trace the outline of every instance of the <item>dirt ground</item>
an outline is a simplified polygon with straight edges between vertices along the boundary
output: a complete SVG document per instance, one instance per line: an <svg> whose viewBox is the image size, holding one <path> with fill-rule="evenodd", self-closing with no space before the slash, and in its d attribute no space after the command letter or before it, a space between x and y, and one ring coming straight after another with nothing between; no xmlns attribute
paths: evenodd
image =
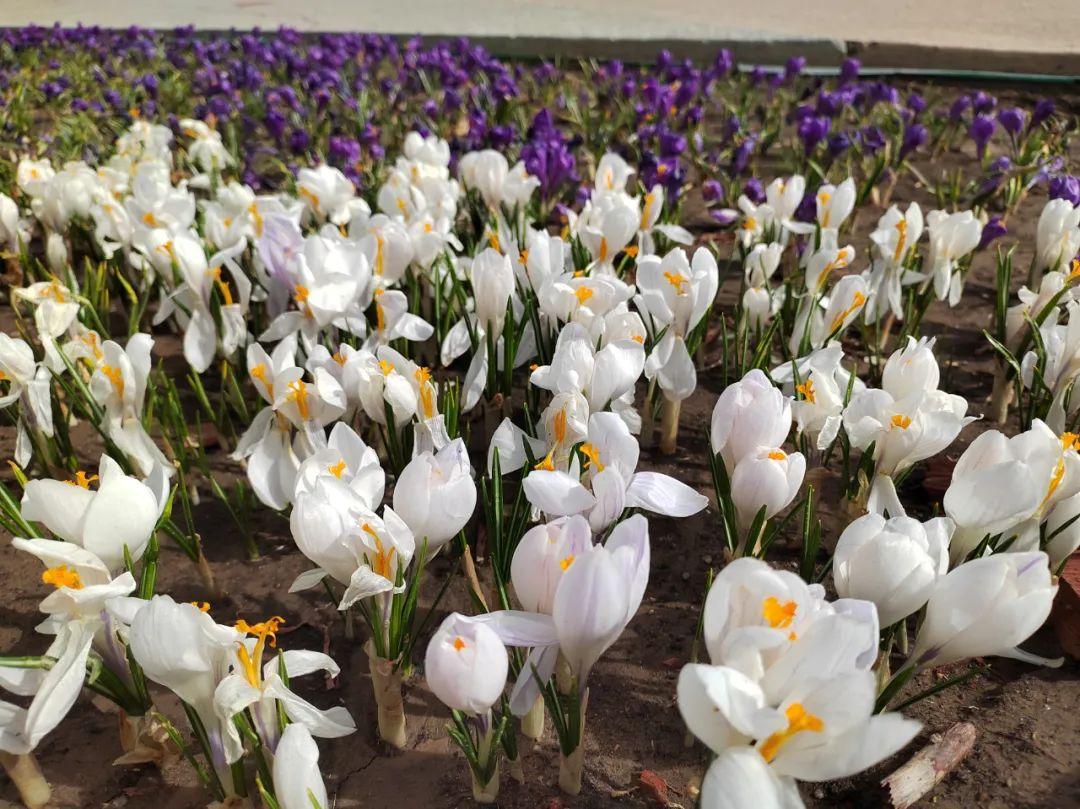
<svg viewBox="0 0 1080 809"><path fill-rule="evenodd" d="M638 785L642 770L650 770L668 782L672 804L693 807L690 789L708 764L704 747L684 744L685 731L674 702L677 671L688 659L708 567L724 563L716 510L710 509L687 520L650 519L654 567L640 614L595 668L588 706L585 786L579 798L567 799L557 789L557 750L550 728L542 743L525 756L526 783L516 784L504 773L499 805L508 809L535 809L657 806ZM356 735L319 743L333 807L448 809L471 804L467 767L442 730L448 714L426 688L419 672L407 683L406 700L410 750L389 754L376 740L375 707L360 641L347 641L341 619L320 590L290 596L286 590L296 575L312 565L293 546L286 519L266 511L257 512L255 530L263 558L250 563L222 508L207 495L196 513L208 556L224 595L212 601L212 613L221 623L281 614L288 624L278 639L282 648L326 649L342 666L342 675L332 684L315 675L293 683L299 693L322 706L345 704L359 724ZM921 805L944 807L1080 807L1080 664L1070 659L1056 670L992 658L989 673L916 704L905 713L924 722L924 731L909 749L860 777L840 782L803 785L803 798L813 807L870 807L883 805L877 783L936 733L961 720L973 723L978 733L974 751ZM99 710L86 697L38 750L39 761L54 787L54 807L148 807L176 809L206 805L207 797L186 765L114 767L111 762L120 752L115 715ZM961 305L951 310L937 303L928 315L925 332L938 334L943 389L968 396L973 414L983 410L991 387L994 355L980 331L990 325L993 296L993 254L979 253ZM44 593L38 561L0 541L0 654L37 654L45 645L32 628L40 620L36 608ZM684 403L678 455L667 459L644 449L640 466L673 474L711 496L707 459L709 415L723 382L716 370L700 373L698 391ZM952 461L987 424L976 421L947 453L909 480L900 496L917 511L930 511L943 492ZM180 552L164 545L158 588L180 600L208 599L192 566ZM1033 251L1034 223L1045 197L1036 191L1009 222L1009 241L1018 240L1017 277L1024 276ZM826 543L834 542L843 524L826 485L820 507ZM860 254L880 210L871 206L860 213L852 236ZM1045 629L1024 647L1052 657L1061 653L1051 631ZM934 206L926 190L902 181L894 201L918 200L926 210ZM438 612L469 609L463 583L452 585ZM450 560L435 560L427 590L428 603ZM176 338L161 337L155 350L180 363ZM81 464L95 466L100 448L87 432ZM938 176L956 156L919 167L925 177ZM7 779L0 782L0 805L18 805ZM730 302L739 277L730 270L720 301ZM781 547L773 561L779 565L796 557L793 546ZM160 709L177 718L177 705L158 692ZM14 439L10 429L0 432L0 446L9 454ZM928 672L916 686L926 687L942 673Z"/></svg>

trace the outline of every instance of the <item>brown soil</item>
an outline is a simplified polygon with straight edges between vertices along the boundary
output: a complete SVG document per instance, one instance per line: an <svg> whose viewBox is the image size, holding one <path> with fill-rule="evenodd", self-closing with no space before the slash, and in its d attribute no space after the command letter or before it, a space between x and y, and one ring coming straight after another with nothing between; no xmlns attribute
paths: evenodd
<svg viewBox="0 0 1080 809"><path fill-rule="evenodd" d="M674 698L678 670L688 659L708 567L723 564L715 508L686 520L651 519L653 564L649 589L639 614L595 669L589 698L585 784L580 798L568 799L557 790L557 749L549 730L542 744L525 758L526 783L518 785L504 773L499 805L511 809L658 805L638 786L641 770L650 770L666 781L672 802L692 807L691 787L703 772L708 759L701 745L687 746ZM281 614L289 623L279 642L283 648L326 648L342 667L342 676L331 684L314 675L294 684L299 692L319 705L346 704L360 728L354 736L320 743L331 805L369 809L446 808L471 805L467 767L442 730L448 715L416 673L408 683L406 697L410 750L389 754L376 740L374 703L360 642L346 640L340 617L319 590L289 596L286 591L294 576L311 566L293 546L285 519L265 511L256 512L254 528L263 557L250 563L225 512L206 492L196 512L208 556L225 596L213 602L213 616L221 622ZM945 807L1075 807L1080 803L1080 667L1074 659L1053 670L993 658L988 674L920 702L905 712L926 726L912 747L866 774L843 782L804 785L803 794L809 806L883 806L877 783L936 733L961 720L972 722L979 732L973 753L922 803ZM120 753L115 715L101 711L86 697L38 750L39 761L54 787L54 807L149 807L173 809L206 805L207 799L187 765L114 767L111 762ZM980 331L991 323L994 269L992 253L979 253L961 305L953 310L936 304L927 318L926 333L939 333L938 352L943 364L943 388L969 397L973 413L983 408L991 386L993 354ZM45 647L33 630L43 592L38 561L3 544L0 548L0 654L37 654ZM640 466L670 473L712 495L706 458L708 417L723 383L716 371L701 373L698 392L684 404L679 453L672 459L644 450ZM177 550L164 547L158 589L182 600L207 599L192 566ZM1034 224L1044 198L1037 192L1009 222L1010 241L1017 240L1017 278L1024 275L1033 250ZM930 510L940 493L914 476L901 495L916 510ZM987 424L977 421L930 471L947 480L949 463ZM827 488L820 502L826 542L834 541L842 522ZM895 190L894 200L934 206L928 193L908 180ZM859 251L881 209L864 209L854 230ZM1046 628L1025 646L1047 655L1060 654L1056 640ZM453 585L439 610L470 609L463 585ZM82 463L95 466L100 447L87 430ZM181 364L176 339L160 338L156 350ZM948 156L933 165L921 165L923 176L936 177L959 158ZM448 560L434 562L426 596L433 596L432 582L451 569ZM176 704L159 692L159 707L180 722ZM17 798L6 778L0 785L0 806ZM778 549L776 564L795 558L791 546ZM930 671L916 685L921 688L946 675ZM729 301L738 276L730 277L721 301ZM0 433L6 453L12 449L11 429Z"/></svg>

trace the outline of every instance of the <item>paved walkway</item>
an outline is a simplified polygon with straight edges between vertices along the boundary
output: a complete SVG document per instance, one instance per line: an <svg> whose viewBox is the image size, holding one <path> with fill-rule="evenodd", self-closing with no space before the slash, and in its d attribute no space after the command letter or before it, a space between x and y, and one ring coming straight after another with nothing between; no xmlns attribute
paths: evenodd
<svg viewBox="0 0 1080 809"><path fill-rule="evenodd" d="M779 63L791 54L804 54L816 65L837 64L846 52L857 53L866 66L1022 72L1080 76L1080 0L756 0L507 0L152 0L0 0L0 26L85 22L120 28L133 24L164 28L190 23L207 30L287 25L304 30L353 30L430 36L468 35L503 55L588 56L645 59L666 46L679 53L703 58L722 46L731 47L741 62Z"/></svg>

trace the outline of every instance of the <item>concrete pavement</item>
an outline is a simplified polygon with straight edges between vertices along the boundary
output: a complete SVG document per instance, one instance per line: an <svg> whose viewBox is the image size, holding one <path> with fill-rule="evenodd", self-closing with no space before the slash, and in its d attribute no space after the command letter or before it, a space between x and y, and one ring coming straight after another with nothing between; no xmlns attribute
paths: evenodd
<svg viewBox="0 0 1080 809"><path fill-rule="evenodd" d="M109 0L0 0L0 26L82 22L112 27L141 26L168 28L191 23L204 30L292 27L309 31L348 30L441 37L463 34L485 44L498 54L648 59L664 46L679 54L705 58L721 47L732 48L740 62L779 63L792 54L801 54L817 65L836 65L848 52L858 55L866 66L1021 72L1080 76L1080 0L781 0L736 3L725 0L401 0L394 2L363 0Z"/></svg>

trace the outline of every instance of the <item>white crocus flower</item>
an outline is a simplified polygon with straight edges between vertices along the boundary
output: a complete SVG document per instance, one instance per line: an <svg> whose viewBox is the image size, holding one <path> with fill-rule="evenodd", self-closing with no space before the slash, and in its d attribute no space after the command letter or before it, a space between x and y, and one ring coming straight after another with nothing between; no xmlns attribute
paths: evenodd
<svg viewBox="0 0 1080 809"><path fill-rule="evenodd" d="M847 275L839 280L828 294L827 299L823 298L803 311L805 315L798 318L789 343L790 349L794 352L798 351L802 344L805 331L809 327L809 344L811 348L819 348L831 339L836 339L858 318L868 300L870 292L866 279L860 275ZM820 309L824 305L824 312Z"/></svg>
<svg viewBox="0 0 1080 809"><path fill-rule="evenodd" d="M526 496L539 511L555 516L585 513L594 532L602 531L618 519L626 508L639 508L672 517L686 517L705 509L709 500L685 484L669 476L654 472L635 472L639 454L638 443L623 420L615 413L601 412L590 415L586 440L578 450L585 460L582 464L576 455L571 460L569 471L547 469L543 463L522 480Z"/></svg>
<svg viewBox="0 0 1080 809"><path fill-rule="evenodd" d="M52 340L57 340L67 333L75 322L80 310L80 305L71 291L64 285L54 278L50 281L36 282L24 288L13 288L13 296L34 306L34 319L38 334L50 360L57 359L51 345ZM63 367L62 363L53 368L59 371Z"/></svg>
<svg viewBox="0 0 1080 809"><path fill-rule="evenodd" d="M555 594L562 577L574 560L592 546L592 533L587 521L578 514L535 526L524 533L518 544L511 562L511 578L517 599L526 611L550 614L553 607Z"/></svg>
<svg viewBox="0 0 1080 809"><path fill-rule="evenodd" d="M806 465L804 456L800 453L788 453L778 447L760 447L739 460L731 474L730 493L740 524L744 528L749 528L758 512L764 507L764 519L770 519L788 506L795 498L802 484Z"/></svg>
<svg viewBox="0 0 1080 809"><path fill-rule="evenodd" d="M164 468L167 474L172 475L171 465L143 427L142 420L147 385L152 365L151 353L154 339L149 334L139 333L132 336L124 347L109 339L101 344L101 357L90 380L90 392L105 411L103 427L108 436L144 476L150 476L156 468Z"/></svg>
<svg viewBox="0 0 1080 809"><path fill-rule="evenodd" d="M699 803L701 809L743 809L749 805L763 809L800 809L804 807L794 779L778 775L774 769L768 765L758 752L749 747L730 747L719 753L710 765L702 782Z"/></svg>
<svg viewBox="0 0 1080 809"><path fill-rule="evenodd" d="M746 288L742 301L744 312L751 326L760 329L767 325L783 300L783 288L772 290L769 282L779 268L784 248L780 243L756 244L745 259L744 269Z"/></svg>
<svg viewBox="0 0 1080 809"><path fill-rule="evenodd" d="M1080 491L1080 456L1075 447L1075 437L1068 434L1060 438L1043 422L1036 419L1029 430L1010 438L995 429L981 434L966 448L955 465L951 481L943 499L944 512L956 523L957 529L950 547L950 554L954 563L963 559L987 536L1010 534L1028 520L1041 521L1056 504Z"/></svg>
<svg viewBox="0 0 1080 809"><path fill-rule="evenodd" d="M613 152L607 152L601 158L596 168L593 197L613 193L624 192L628 181L636 172L621 156Z"/></svg>
<svg viewBox="0 0 1080 809"><path fill-rule="evenodd" d="M367 258L376 282L380 284L392 284L400 281L415 255L414 247L408 230L400 220L381 214L377 214L365 220L354 219L349 226L350 238L357 239Z"/></svg>
<svg viewBox="0 0 1080 809"><path fill-rule="evenodd" d="M7 382L7 389L0 397L0 407L8 407L18 402L18 417L16 443L14 457L19 465L25 467L31 460L33 445L28 429L39 430L43 435L51 437L53 433L51 376L44 364L39 365L34 358L32 349L24 340L0 333L0 383Z"/></svg>
<svg viewBox="0 0 1080 809"><path fill-rule="evenodd" d="M458 174L466 188L474 189L480 194L486 205L494 211L498 211L504 206L509 209L526 204L540 183L538 179L527 175L524 164L520 161L511 168L505 156L500 152L490 149L467 153L460 160L458 166Z"/></svg>
<svg viewBox="0 0 1080 809"><path fill-rule="evenodd" d="M462 440L458 438L449 443L436 453L422 452L409 462L398 477L393 496L394 508L409 527L419 543L427 545L429 556L460 532L472 516L476 502L476 488L467 450Z"/></svg>
<svg viewBox="0 0 1080 809"><path fill-rule="evenodd" d="M237 658L237 649L244 636L234 628L217 624L210 615L193 604L177 603L169 595L155 595L133 618L129 634L129 650L147 678L169 689L194 710L205 726L214 765L227 789L232 780L228 775L228 767L243 756L243 746L231 731L232 719L223 722L215 708L215 690L228 675Z"/></svg>
<svg viewBox="0 0 1080 809"><path fill-rule="evenodd" d="M319 750L310 732L303 725L294 723L285 728L274 757L272 772L274 794L280 809L324 809L330 806L329 797L318 766Z"/></svg>
<svg viewBox="0 0 1080 809"><path fill-rule="evenodd" d="M167 494L164 469L158 469L149 484L126 475L112 458L102 454L98 475L88 476L81 471L73 481L38 479L27 482L21 504L21 513L26 520L40 522L56 536L90 551L113 571L124 569L125 549L133 560L139 561L153 533ZM93 491L89 484L99 480L99 487Z"/></svg>
<svg viewBox="0 0 1080 809"><path fill-rule="evenodd" d="M501 697L506 684L509 662L507 651L497 633L486 623L452 612L442 623L429 642L425 658L425 677L429 687L436 697L451 709L471 715L486 715Z"/></svg>
<svg viewBox="0 0 1080 809"><path fill-rule="evenodd" d="M911 657L918 666L940 666L968 658L994 655L1041 662L1016 647L1040 628L1049 615L1057 589L1050 571L1046 554L1041 552L998 554L964 563L939 580L930 598Z"/></svg>
<svg viewBox="0 0 1080 809"><path fill-rule="evenodd" d="M687 230L679 225L662 223L658 221L663 209L665 199L663 186L655 183L652 188L643 195L641 205L641 217L639 225L639 235L638 256L646 256L655 254L655 241L652 233L657 232L675 244L686 246L693 244L693 235Z"/></svg>
<svg viewBox="0 0 1080 809"><path fill-rule="evenodd" d="M106 610L111 603L130 594L137 586L130 572L125 572L113 580L105 564L88 550L69 543L43 539L16 539L11 544L39 558L47 566L40 579L56 589L41 602L40 609L50 617L46 625L55 638L45 654L55 662L47 671L36 669L3 669L0 685L18 695L34 695L28 709L0 701L0 751L16 755L28 754L67 715L78 697L87 673L87 661L97 635L103 644L116 642L104 636Z"/></svg>
<svg viewBox="0 0 1080 809"><path fill-rule="evenodd" d="M615 274L614 260L616 256L627 248L638 230L641 216L637 199L623 192L595 196L587 203L578 220L578 236L593 260L593 272Z"/></svg>
<svg viewBox="0 0 1080 809"><path fill-rule="evenodd" d="M795 397L790 406L799 432L814 439L816 448L824 451L837 436L841 425L845 397L850 382L854 393L866 389L864 384L842 367L843 349L840 343L835 341L794 362L800 382L796 383L791 362L771 370L770 376L789 395Z"/></svg>
<svg viewBox="0 0 1080 809"><path fill-rule="evenodd" d="M576 323L568 323L560 332L550 365L537 367L531 374L530 383L556 394L578 393L585 397L592 412L604 410L625 395L632 395L635 383L641 375L645 362L644 346L634 339L620 339L608 343L598 350L584 327Z"/></svg>
<svg viewBox="0 0 1080 809"><path fill-rule="evenodd" d="M712 414L710 436L712 453L721 455L729 475L739 460L762 447L780 446L786 439L792 424L791 402L769 380L760 369L752 369L741 380L730 385L720 394Z"/></svg>
<svg viewBox="0 0 1080 809"><path fill-rule="evenodd" d="M902 287L922 279L920 274L906 269L905 265L921 237L924 226L922 213L917 203L911 203L903 214L895 204L879 219L876 229L870 234L874 255L867 277L871 293L867 310L867 322L876 322L887 313L891 313L895 319L903 319Z"/></svg>
<svg viewBox="0 0 1080 809"><path fill-rule="evenodd" d="M914 613L926 603L936 582L948 570L948 546L955 526L949 518L938 518L922 523L909 517L894 517L887 520L880 515L871 513L857 519L846 527L837 542L833 566L833 579L838 595L844 598L859 598L876 604L881 624L889 626Z"/></svg>
<svg viewBox="0 0 1080 809"><path fill-rule="evenodd" d="M234 627L243 636L235 645L231 672L221 679L214 690L213 705L225 734L229 737L225 748L242 747L240 732L232 720L239 712L250 709L256 731L267 749L273 754L280 740L279 711L283 711L291 722L303 725L312 735L324 738L338 738L355 732L356 727L348 711L339 705L323 711L296 695L286 683L300 676L321 671L332 677L341 673L338 665L326 654L304 650L289 650L264 661L268 647L276 646L276 634L283 622L281 618L274 617L254 624L238 620Z"/></svg>
<svg viewBox="0 0 1080 809"><path fill-rule="evenodd" d="M665 329L663 338L657 342L645 363L645 378L655 379L669 401L682 401L696 389L696 371L685 341L709 311L719 286L718 270L715 259L707 248L698 248L690 262L681 248L675 248L664 257L646 256L638 260L637 281L645 314L649 316L656 332Z"/></svg>
<svg viewBox="0 0 1080 809"><path fill-rule="evenodd" d="M318 449L301 463L296 477L296 495L312 492L319 478L330 476L342 482L355 497L369 510L376 510L382 501L385 485L385 476L375 450L367 446L356 432L345 422L337 422L331 430L326 447Z"/></svg>
<svg viewBox="0 0 1080 809"><path fill-rule="evenodd" d="M1075 207L1068 200L1062 199L1048 200L1041 213L1037 224L1035 265L1038 271L1057 271L1067 269L1070 261L1080 252L1080 207Z"/></svg>
<svg viewBox="0 0 1080 809"><path fill-rule="evenodd" d="M347 224L351 217L350 204L355 196L354 185L337 169L323 164L312 168L301 168L297 174L297 195L303 202L306 208L317 222L329 221L335 225Z"/></svg>
<svg viewBox="0 0 1080 809"><path fill-rule="evenodd" d="M932 279L935 293L939 300L948 300L951 307L959 302L963 287L962 274L956 270L958 263L978 246L982 231L982 224L970 210L951 214L936 210L929 213L926 220L929 234L929 249L926 261L926 273Z"/></svg>

